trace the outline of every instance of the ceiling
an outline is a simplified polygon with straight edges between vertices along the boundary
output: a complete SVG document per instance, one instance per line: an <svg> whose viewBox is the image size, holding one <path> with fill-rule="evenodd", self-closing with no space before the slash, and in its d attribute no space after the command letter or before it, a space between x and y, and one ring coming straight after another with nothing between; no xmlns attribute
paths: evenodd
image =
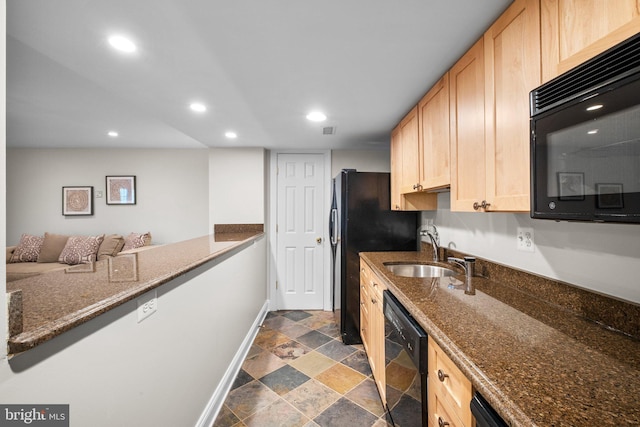
<svg viewBox="0 0 640 427"><path fill-rule="evenodd" d="M265 147L269 149L388 149L390 131L436 80L480 37L486 28L500 15L512 0L325 0L317 3L307 0L7 0L7 147L168 148L235 147ZM138 45L134 54L117 53L106 41L114 33L126 35ZM326 112L327 121L316 124L305 119L307 112L317 109ZM203 113L193 113L188 105L197 100L209 108ZM230 129L239 135L232 141L223 135ZM334 135L323 135L323 127L335 127ZM115 139L106 134L113 129L120 134Z"/></svg>

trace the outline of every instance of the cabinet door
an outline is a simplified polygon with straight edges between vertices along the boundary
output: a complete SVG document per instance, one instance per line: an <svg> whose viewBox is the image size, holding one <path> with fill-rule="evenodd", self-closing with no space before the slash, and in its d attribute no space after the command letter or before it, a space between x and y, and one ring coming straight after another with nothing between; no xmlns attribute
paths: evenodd
<svg viewBox="0 0 640 427"><path fill-rule="evenodd" d="M484 97L484 67L483 40L481 39L449 70L450 96L451 178L451 211L473 211L473 203L484 200L485 190L485 152Z"/></svg>
<svg viewBox="0 0 640 427"><path fill-rule="evenodd" d="M438 425L438 418L441 418L452 426L463 426L472 427L473 419L470 409L470 404L472 396L472 387L471 383L431 337L428 337L428 379L429 383L428 394L428 409L430 420L434 425Z"/></svg>
<svg viewBox="0 0 640 427"><path fill-rule="evenodd" d="M398 125L392 132L390 146L390 169L391 191L391 210L403 210L402 201L401 189L402 169L402 151L400 129Z"/></svg>
<svg viewBox="0 0 640 427"><path fill-rule="evenodd" d="M636 0L542 0L541 6L542 62L542 80L545 82L576 66L611 47L636 34L640 29L640 1Z"/></svg>
<svg viewBox="0 0 640 427"><path fill-rule="evenodd" d="M530 208L530 193L529 92L540 84L540 13L539 0L516 0L484 34L486 160L486 201L491 204L486 210L495 211L511 211L528 212Z"/></svg>
<svg viewBox="0 0 640 427"><path fill-rule="evenodd" d="M418 124L417 107L414 107L406 117L400 122L400 131L402 167L401 173L400 188L400 193L409 193L417 191L417 186L419 182L418 135Z"/></svg>
<svg viewBox="0 0 640 427"><path fill-rule="evenodd" d="M450 186L450 151L449 100L449 77L448 72L434 85L418 104L418 108L420 176L420 184L425 190L446 188Z"/></svg>
<svg viewBox="0 0 640 427"><path fill-rule="evenodd" d="M360 287L360 332L364 348L367 353L369 353L371 345L370 344L370 327L369 323L371 307L369 289L370 273L368 268L365 263L361 260Z"/></svg>
<svg viewBox="0 0 640 427"><path fill-rule="evenodd" d="M418 168L419 164L418 149L418 122L417 107L414 107L411 111L392 132L391 141L391 209L396 210L435 210L437 206L437 194L422 192L417 188L419 184L419 177Z"/></svg>
<svg viewBox="0 0 640 427"><path fill-rule="evenodd" d="M385 336L382 291L384 288L381 281L374 274L373 278L372 301L370 316L370 331L371 353L370 357L372 373L383 403L386 403L386 383L385 360Z"/></svg>

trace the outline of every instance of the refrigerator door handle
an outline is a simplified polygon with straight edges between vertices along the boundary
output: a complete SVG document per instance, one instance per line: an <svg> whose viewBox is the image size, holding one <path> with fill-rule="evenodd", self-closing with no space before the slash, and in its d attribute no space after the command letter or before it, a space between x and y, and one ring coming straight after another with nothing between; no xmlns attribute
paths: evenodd
<svg viewBox="0 0 640 427"><path fill-rule="evenodd" d="M337 209L333 208L332 210L331 208L331 223L333 224L332 231L330 238L331 245L334 246L337 244L337 230L338 224L337 219L338 221L337 214Z"/></svg>

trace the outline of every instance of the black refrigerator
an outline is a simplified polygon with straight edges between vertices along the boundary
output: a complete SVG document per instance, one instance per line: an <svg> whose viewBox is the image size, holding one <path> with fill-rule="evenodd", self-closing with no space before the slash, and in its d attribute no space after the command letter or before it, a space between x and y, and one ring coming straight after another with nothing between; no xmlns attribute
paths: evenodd
<svg viewBox="0 0 640 427"><path fill-rule="evenodd" d="M419 222L418 212L390 211L390 173L358 172L354 169L343 169L333 180L333 189L332 206L330 214L330 237L332 250L333 278L333 307L336 319L339 323L341 336L344 344L361 344L360 329L360 282L359 253L374 251L414 251L417 247L417 233Z"/></svg>

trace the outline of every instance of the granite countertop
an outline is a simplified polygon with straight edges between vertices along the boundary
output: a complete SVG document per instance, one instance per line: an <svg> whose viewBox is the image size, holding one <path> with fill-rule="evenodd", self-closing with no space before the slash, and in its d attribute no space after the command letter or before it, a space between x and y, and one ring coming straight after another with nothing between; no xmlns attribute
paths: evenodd
<svg viewBox="0 0 640 427"><path fill-rule="evenodd" d="M14 354L28 350L100 315L212 260L222 260L250 245L265 234L260 229L245 231L240 229L201 237L176 243L157 246L136 253L119 255L110 259L71 267L7 283L7 292L21 291L21 312L15 313L10 309L12 316L21 314L22 330L8 339L9 353Z"/></svg>
<svg viewBox="0 0 640 427"><path fill-rule="evenodd" d="M430 279L396 277L384 267L383 262L427 262L432 260L425 252L368 252L360 254L378 275L384 278L388 288L471 381L474 389L479 391L511 426L621 426L640 425L640 342L637 338L606 327L519 289L507 280L497 281L474 276L476 295L465 295L463 276Z"/></svg>

